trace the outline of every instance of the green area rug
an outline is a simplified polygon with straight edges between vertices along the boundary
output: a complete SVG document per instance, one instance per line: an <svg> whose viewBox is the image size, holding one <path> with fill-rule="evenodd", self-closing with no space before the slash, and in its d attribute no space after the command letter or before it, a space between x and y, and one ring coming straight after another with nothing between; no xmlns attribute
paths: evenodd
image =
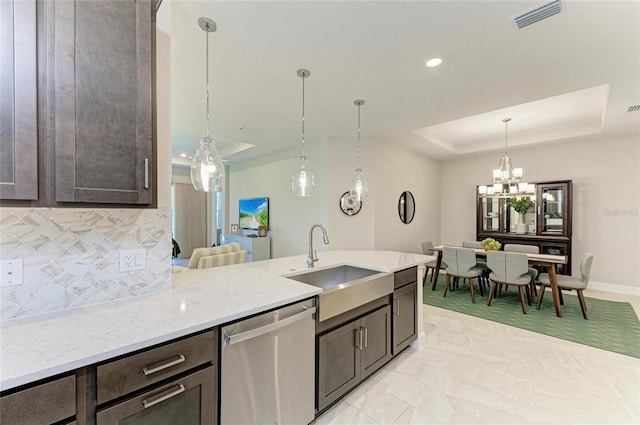
<svg viewBox="0 0 640 425"><path fill-rule="evenodd" d="M549 289L545 295L540 310L535 310L535 303L531 306L527 306L527 314L523 315L517 288L511 287L506 293L503 289L501 296L493 299L491 306L487 306L488 295L481 297L475 280L476 303L472 305L469 288L466 283L460 285L459 289L453 292L449 291L446 297L443 296L446 275L440 275L436 290L432 292L430 281L425 285L423 298L424 304L458 312L582 344L634 357L640 358L640 322L629 302L617 302L585 297L589 319L584 321L577 296L563 291L564 304L562 308L563 318L556 318L552 295Z"/></svg>

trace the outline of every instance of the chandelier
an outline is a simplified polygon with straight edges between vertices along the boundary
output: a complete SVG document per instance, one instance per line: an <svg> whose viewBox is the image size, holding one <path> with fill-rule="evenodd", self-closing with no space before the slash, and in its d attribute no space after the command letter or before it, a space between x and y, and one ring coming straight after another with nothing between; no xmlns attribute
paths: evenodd
<svg viewBox="0 0 640 425"><path fill-rule="evenodd" d="M512 118L505 118L501 121L505 123L505 152L500 162L500 167L493 170L491 185L487 186L483 185L478 187L479 194L485 196L510 197L529 193L534 190L535 186L521 181L523 176L523 169L513 167L508 151L508 123Z"/></svg>

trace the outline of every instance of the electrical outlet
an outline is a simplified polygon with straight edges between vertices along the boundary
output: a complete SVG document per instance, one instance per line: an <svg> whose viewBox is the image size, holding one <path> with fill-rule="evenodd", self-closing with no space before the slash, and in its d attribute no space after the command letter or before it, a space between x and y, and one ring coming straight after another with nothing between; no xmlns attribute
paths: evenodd
<svg viewBox="0 0 640 425"><path fill-rule="evenodd" d="M23 259L12 259L8 260L0 260L0 286L4 287L7 286L15 286L23 284Z"/></svg>
<svg viewBox="0 0 640 425"><path fill-rule="evenodd" d="M120 251L120 259L119 266L120 272L132 271L145 269L146 265L146 251L143 249L138 249L136 250L124 250Z"/></svg>

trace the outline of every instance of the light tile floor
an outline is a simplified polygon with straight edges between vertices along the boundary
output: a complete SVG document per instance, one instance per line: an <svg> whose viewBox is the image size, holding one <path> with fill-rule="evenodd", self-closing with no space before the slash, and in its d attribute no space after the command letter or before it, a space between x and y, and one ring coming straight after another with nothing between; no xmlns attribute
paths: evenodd
<svg viewBox="0 0 640 425"><path fill-rule="evenodd" d="M601 350L469 316L425 305L423 318L426 340L418 350L408 349L317 419L313 425L340 424L574 424L640 424L640 359ZM640 302L633 297L591 292L587 296L631 301L638 314Z"/></svg>

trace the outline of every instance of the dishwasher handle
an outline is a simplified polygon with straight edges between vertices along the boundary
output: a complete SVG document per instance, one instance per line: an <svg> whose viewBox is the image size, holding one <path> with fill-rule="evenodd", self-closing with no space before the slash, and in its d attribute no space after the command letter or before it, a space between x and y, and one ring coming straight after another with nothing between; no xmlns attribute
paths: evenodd
<svg viewBox="0 0 640 425"><path fill-rule="evenodd" d="M274 331L281 328L305 319L312 316L316 311L316 307L306 309L302 312L259 328L252 329L248 331L235 334L228 334L223 328L225 342L227 345L231 345L245 341Z"/></svg>

